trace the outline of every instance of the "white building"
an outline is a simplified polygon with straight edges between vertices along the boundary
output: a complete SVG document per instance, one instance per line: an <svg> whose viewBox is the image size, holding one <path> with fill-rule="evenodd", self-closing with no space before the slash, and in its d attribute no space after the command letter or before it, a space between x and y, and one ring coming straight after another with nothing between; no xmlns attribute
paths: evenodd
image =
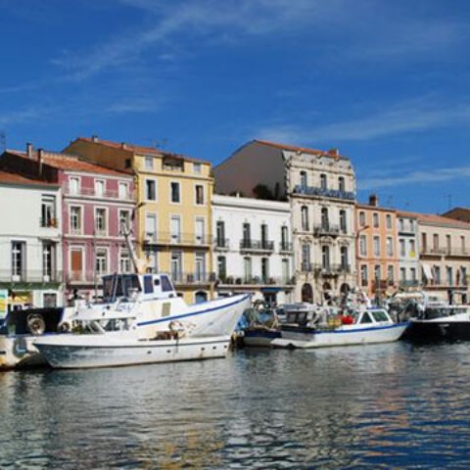
<svg viewBox="0 0 470 470"><path fill-rule="evenodd" d="M290 219L290 204L286 202L272 201L241 197L214 195L212 199L213 219L213 231L215 235L214 254L215 269L218 282L217 288L219 295L227 295L237 292L252 292L256 294L254 299L263 299L269 303L281 304L293 301L293 256Z"/></svg>
<svg viewBox="0 0 470 470"><path fill-rule="evenodd" d="M26 306L41 307L61 306L63 298L61 246L61 215L59 210L60 194L59 186L0 171L0 289L9 290L10 307L22 307Z"/></svg>
<svg viewBox="0 0 470 470"><path fill-rule="evenodd" d="M255 140L237 150L226 160L214 168L216 192L227 194L233 194L238 191L249 197L268 195L275 199L289 201L293 234L295 289L295 301L302 301L322 303L331 296L337 296L353 287L357 278L355 258L355 226L354 221L356 185L355 174L350 160L339 155L338 150L322 151Z"/></svg>

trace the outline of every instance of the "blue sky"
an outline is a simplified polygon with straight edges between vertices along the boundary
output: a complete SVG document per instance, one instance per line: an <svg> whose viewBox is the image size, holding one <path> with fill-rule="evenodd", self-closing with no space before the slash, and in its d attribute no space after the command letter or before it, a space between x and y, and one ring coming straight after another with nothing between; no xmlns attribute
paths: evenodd
<svg viewBox="0 0 470 470"><path fill-rule="evenodd" d="M243 144L255 138L325 150L335 147L353 162L358 180L358 199L363 203L372 191L378 194L381 206L438 214L456 206L470 206L470 53L470 1L462 0L188 0L0 0L0 40L2 72L0 79L0 130L8 148L23 149L27 141L48 150L60 150L76 137L96 135L105 139L159 147L218 164Z"/></svg>

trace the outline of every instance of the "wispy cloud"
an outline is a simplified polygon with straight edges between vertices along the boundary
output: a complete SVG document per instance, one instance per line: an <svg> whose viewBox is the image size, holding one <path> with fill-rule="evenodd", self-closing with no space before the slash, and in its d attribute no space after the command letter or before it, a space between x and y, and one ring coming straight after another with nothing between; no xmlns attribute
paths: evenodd
<svg viewBox="0 0 470 470"><path fill-rule="evenodd" d="M20 124L31 122L37 119L43 119L52 111L46 109L43 107L30 107L25 109L9 112L0 112L0 125L3 126L9 125Z"/></svg>
<svg viewBox="0 0 470 470"><path fill-rule="evenodd" d="M386 110L378 112L371 112L365 117L323 125L307 127L307 126L284 125L262 128L257 135L263 139L285 142L296 142L305 144L323 142L336 142L368 140L414 132L419 132L437 128L441 128L462 123L467 123L470 119L470 103L442 103L434 97L427 96L422 98L395 104Z"/></svg>
<svg viewBox="0 0 470 470"><path fill-rule="evenodd" d="M455 181L468 178L470 175L470 166L462 166L464 167L452 168L444 168L421 171L408 172L408 173L391 177L384 176L386 177L363 179L357 182L360 190L375 190L390 187L396 187L400 186L421 184L422 185L430 183L445 182Z"/></svg>

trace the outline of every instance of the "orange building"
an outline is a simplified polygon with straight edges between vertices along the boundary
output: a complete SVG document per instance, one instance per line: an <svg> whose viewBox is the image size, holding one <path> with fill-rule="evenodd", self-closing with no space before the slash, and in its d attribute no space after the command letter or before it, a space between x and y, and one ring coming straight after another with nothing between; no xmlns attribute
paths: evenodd
<svg viewBox="0 0 470 470"><path fill-rule="evenodd" d="M396 290L398 269L397 231L396 224L397 219L396 210L379 207L377 195L372 195L369 199L369 204L356 204L356 246L357 286L366 292L371 298L380 299Z"/></svg>

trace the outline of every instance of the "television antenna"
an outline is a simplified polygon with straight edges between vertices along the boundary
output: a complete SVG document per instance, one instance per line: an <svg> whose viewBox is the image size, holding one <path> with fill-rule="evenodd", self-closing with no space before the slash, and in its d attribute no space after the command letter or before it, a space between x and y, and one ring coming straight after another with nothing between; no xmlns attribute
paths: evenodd
<svg viewBox="0 0 470 470"><path fill-rule="evenodd" d="M6 133L3 129L1 132L0 130L0 150L2 153L6 151Z"/></svg>

